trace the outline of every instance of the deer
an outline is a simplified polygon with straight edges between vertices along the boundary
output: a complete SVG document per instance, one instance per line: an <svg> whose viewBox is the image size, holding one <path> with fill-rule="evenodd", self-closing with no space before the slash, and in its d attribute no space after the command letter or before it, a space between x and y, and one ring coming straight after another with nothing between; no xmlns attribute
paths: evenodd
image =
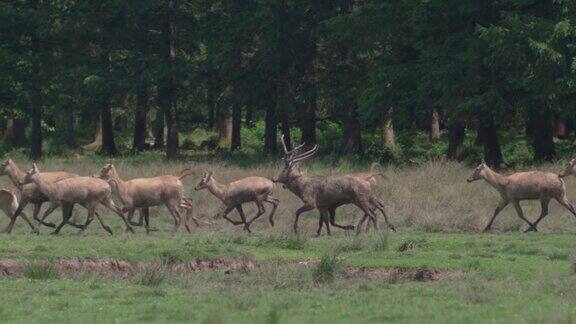
<svg viewBox="0 0 576 324"><path fill-rule="evenodd" d="M0 189L0 209L4 212L7 217L11 219L17 209L19 205L19 201L18 197L19 193L18 189L13 190L5 189ZM22 217L29 222L30 222L26 216L24 212L22 212Z"/></svg>
<svg viewBox="0 0 576 324"><path fill-rule="evenodd" d="M359 234L363 223L368 218L372 219L377 217L373 211L372 199L373 191L369 182L358 177L346 175L342 176L325 176L309 177L299 169L299 163L317 154L318 147L316 144L310 149L301 153L299 151L305 144L303 143L292 151L288 151L283 134L281 138L285 155L283 159L284 167L277 176L273 178L274 182L280 183L303 201L304 205L296 211L293 229L296 234L298 233L298 222L301 214L311 210L318 209L321 215L317 235L321 234L322 223L326 224L327 234L331 235L328 220L333 226L347 230L354 230L354 225L343 226L336 224L330 216L334 214L337 207L348 204L354 204L364 212L364 216L360 221L357 228L357 234Z"/></svg>
<svg viewBox="0 0 576 324"><path fill-rule="evenodd" d="M143 218L144 220L147 233L154 230L149 227L149 208L162 205L166 206L174 220L174 226L172 232L176 233L181 223L180 209L187 210L185 225L186 230L191 234L190 219L199 227L199 222L192 214L193 208L193 204L191 200L183 197L183 186L181 180L188 176L193 174L192 172L184 173L179 177L167 175L149 178L138 178L125 181L120 178L114 164L106 164L101 170L98 177L108 182L123 205L123 212L129 212L128 220L131 224L137 226L141 226ZM139 223L130 222L136 209L141 209L141 215ZM191 170L185 168L182 172Z"/></svg>
<svg viewBox="0 0 576 324"><path fill-rule="evenodd" d="M274 188L274 183L267 178L254 176L243 178L227 184L219 183L214 177L214 171L204 173L203 177L195 188L196 191L206 189L223 202L215 218L222 217L234 225L244 225L244 230L251 233L250 227L253 222L265 213L264 202L271 204L272 208L268 219L273 228L274 222L273 217L280 201L270 194ZM254 202L258 209L257 214L248 221L242 207L243 203ZM227 216L235 208L238 212L242 221L233 220Z"/></svg>
<svg viewBox="0 0 576 324"><path fill-rule="evenodd" d="M385 211L383 202L375 196L374 191L377 183L376 176L384 176L382 172L376 170L380 165L377 163L372 163L370 171L345 175L345 177L351 177L356 178L359 180L367 182L370 187L372 193L369 199L371 211L378 210L383 214L386 224L392 231L396 231L395 228L390 221ZM286 161L295 158L295 155L307 144L303 143L289 151L285 141L284 135L281 136L281 141L284 151L285 156L283 160L286 167ZM327 209L330 223L334 226L346 230L354 230L354 225L340 225L335 222L336 209L339 205ZM317 233L319 237L323 226L325 223L328 231L329 230L328 221L323 219L321 211ZM373 224L376 229L377 225L376 217L370 217L366 213L361 221L360 226L368 218ZM292 165L293 169L298 169L297 172L300 172L299 167L299 163ZM288 188L287 187L284 183L284 188Z"/></svg>
<svg viewBox="0 0 576 324"><path fill-rule="evenodd" d="M0 176L7 175L19 191L19 198L20 202L18 207L11 216L10 222L4 231L6 233L11 233L18 216L22 215L22 217L29 225L35 233L39 233L38 230L22 212L25 207L30 203L34 204L33 218L41 224L49 227L56 228L55 224L43 221L50 213L45 213L43 218L39 218L40 209L43 203L49 200L38 188L33 182L25 185L20 184L26 173L21 171L11 158L0 164ZM44 172L46 182L54 182L64 179L79 176L73 173L61 171ZM68 214L72 215L72 206L63 206L63 217L67 217ZM71 222L67 223L78 228L82 228L82 226Z"/></svg>
<svg viewBox="0 0 576 324"><path fill-rule="evenodd" d="M499 203L495 210L491 219L483 231L489 233L496 217L505 207L512 203L516 210L518 217L528 224L529 228L524 232L537 232L537 226L542 219L548 214L548 207L550 200L555 199L576 217L576 210L567 198L565 185L561 175L555 173L538 171L523 172L519 172L508 175L503 175L493 171L483 160L476 168L473 173L467 180L470 184L477 180L483 179L499 192L501 198ZM541 213L539 218L532 224L524 215L519 202L524 200L539 200L541 203Z"/></svg>
<svg viewBox="0 0 576 324"><path fill-rule="evenodd" d="M109 184L105 181L101 179L89 176L82 177L80 176L67 178L59 181L53 182L47 181L48 177L40 171L35 162L31 170L27 171L21 182L21 186L33 182L38 188L49 200L51 204L49 208L44 214L48 214L61 205L65 205L80 204L88 210L88 216L83 227L85 230L95 215L102 226L109 234L113 234L111 229L100 215L96 211L97 206L101 204L118 215L124 222L126 226L126 231L133 232L133 230L121 211L114 203L112 199L112 190ZM62 221L56 228L52 234L58 234L71 216L71 214L66 214Z"/></svg>

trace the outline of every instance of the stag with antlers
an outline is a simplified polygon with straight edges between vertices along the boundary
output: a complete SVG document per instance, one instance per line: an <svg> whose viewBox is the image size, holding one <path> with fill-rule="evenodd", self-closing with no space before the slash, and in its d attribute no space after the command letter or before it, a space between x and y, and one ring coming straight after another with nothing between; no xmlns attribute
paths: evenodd
<svg viewBox="0 0 576 324"><path fill-rule="evenodd" d="M326 224L327 235L331 235L329 224L345 230L354 230L354 225L339 225L335 223L334 216L337 207L348 204L354 204L365 213L357 228L357 233L359 233L362 225L368 217L375 223L376 216L373 210L373 191L369 182L354 176L327 176L309 177L300 171L299 163L315 155L318 149L317 145L306 151L300 153L305 144L299 146L291 151L288 151L283 134L281 138L285 155L283 159L284 167L278 176L274 177L273 181L280 183L296 195L303 201L304 205L295 212L294 231L298 233L298 221L301 214L314 209L318 209L320 213L320 224L317 235L321 233L322 224Z"/></svg>

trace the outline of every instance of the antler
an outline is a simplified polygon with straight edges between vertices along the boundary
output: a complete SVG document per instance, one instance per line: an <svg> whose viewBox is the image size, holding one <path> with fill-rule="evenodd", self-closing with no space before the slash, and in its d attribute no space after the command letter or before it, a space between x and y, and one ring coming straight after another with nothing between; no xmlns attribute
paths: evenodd
<svg viewBox="0 0 576 324"><path fill-rule="evenodd" d="M286 144L284 134L281 135L281 140L285 155L284 159L283 159L287 166L291 166L296 163L304 160L312 156L317 152L318 146L314 145L311 149L302 153L297 153L307 144L304 142L293 149L293 150L289 151Z"/></svg>

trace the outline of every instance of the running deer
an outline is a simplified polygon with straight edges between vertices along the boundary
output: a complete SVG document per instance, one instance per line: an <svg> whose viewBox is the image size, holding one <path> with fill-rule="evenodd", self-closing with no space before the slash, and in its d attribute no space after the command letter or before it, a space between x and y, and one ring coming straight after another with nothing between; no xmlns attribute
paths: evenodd
<svg viewBox="0 0 576 324"><path fill-rule="evenodd" d="M245 178L226 184L219 183L214 177L212 171L205 172L203 177L194 190L207 189L223 203L216 216L224 218L234 225L239 225L244 224L244 230L251 233L250 227L253 222L265 213L264 202L268 203L272 205L272 210L269 216L269 221L272 227L274 223L273 217L280 201L273 197L271 193L274 187L274 183L267 178L254 176ZM249 202L254 202L258 209L258 213L248 222L243 210L242 205ZM234 221L227 216L235 208L240 215L241 221Z"/></svg>
<svg viewBox="0 0 576 324"><path fill-rule="evenodd" d="M351 230L355 227L351 225L344 226L336 224L333 216L337 207L348 204L354 204L364 212L364 216L360 221L357 228L357 234L359 234L363 223L368 218L374 219L376 216L372 209L374 207L371 202L373 191L369 182L354 176L329 176L309 177L299 170L299 163L313 156L319 148L315 144L311 149L300 153L300 148L304 146L303 144L291 151L288 151L283 134L281 138L285 155L283 159L284 167L278 176L274 177L273 181L281 183L303 201L304 205L296 211L293 228L295 233L298 233L298 222L301 214L317 208L321 214L317 236L321 233L322 223L326 224L327 235L331 235L328 220L334 226L347 230Z"/></svg>
<svg viewBox="0 0 576 324"><path fill-rule="evenodd" d="M80 204L88 210L88 216L85 225L83 226L84 230L95 216L96 216L102 226L108 233L112 234L112 230L106 223L102 217L96 212L96 207L101 204L118 215L124 221L127 231L134 232L127 220L122 213L116 206L112 200L112 194L110 186L107 182L101 179L89 176L87 177L74 177L68 178L55 182L50 182L46 181L47 178L34 163L33 168L26 173L21 184L35 183L39 190L48 198L51 203L50 208L44 212L49 213L61 205ZM71 214L67 214L62 221L56 228L53 234L58 234L61 229L71 216Z"/></svg>
<svg viewBox="0 0 576 324"><path fill-rule="evenodd" d="M43 203L49 200L38 188L33 182L25 185L20 185L25 175L10 158L0 165L0 176L7 175L19 191L19 207L14 211L9 224L4 231L6 233L11 233L18 216L22 215L22 218L27 222L34 232L38 233L38 230L22 212L29 202L34 205L33 218L43 225L50 227L55 228L55 224L47 222L44 220L50 213L45 213L43 217L39 218L40 209ZM64 179L78 176L77 174L61 171L54 172L43 172L46 182L55 182ZM67 217L72 215L72 206L68 207L63 208L63 217ZM80 228L83 226L69 222L70 225Z"/></svg>
<svg viewBox="0 0 576 324"><path fill-rule="evenodd" d="M548 214L548 206L551 199L554 199L576 216L576 210L568 200L566 195L566 191L564 182L558 174L554 173L537 171L525 172L520 172L509 175L502 175L494 171L483 161L474 171L470 178L466 181L471 182L481 179L483 179L487 182L499 192L501 199L492 217L483 232L491 231L490 230L497 215L508 205L512 203L519 217L529 225L529 228L524 232L537 231L537 226L542 219ZM540 216L534 223L530 223L524 216L520 203L523 200L540 200L541 204L541 212Z"/></svg>
<svg viewBox="0 0 576 324"><path fill-rule="evenodd" d="M149 208L162 205L166 206L174 220L173 234L177 231L182 221L180 211L182 209L186 210L186 218L184 224L187 231L191 234L190 219L199 227L198 220L192 215L193 207L191 199L183 198L183 186L181 180L187 176L191 175L192 172L183 173L179 177L167 175L149 178L138 178L125 181L120 178L113 164L107 164L100 171L99 177L109 183L112 187L114 192L122 203L124 212L129 212L128 218L131 224L141 226L144 219L147 232L154 230L149 227ZM141 215L139 223L135 223L131 222L134 213L136 209L141 209ZM186 169L182 172L190 170Z"/></svg>
<svg viewBox="0 0 576 324"><path fill-rule="evenodd" d="M7 217L11 219L18 207L19 203L18 197L19 193L18 189L13 190L5 189L0 189L0 209L4 212ZM22 217L29 222L30 222L24 213L22 211ZM34 228L32 224L31 227Z"/></svg>

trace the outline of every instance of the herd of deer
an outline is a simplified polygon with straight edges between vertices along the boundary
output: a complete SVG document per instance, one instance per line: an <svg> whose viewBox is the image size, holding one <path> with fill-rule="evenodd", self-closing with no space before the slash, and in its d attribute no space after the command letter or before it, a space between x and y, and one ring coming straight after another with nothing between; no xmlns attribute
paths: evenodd
<svg viewBox="0 0 576 324"><path fill-rule="evenodd" d="M132 226L145 226L147 233L156 230L149 225L149 207L165 205L174 220L173 232L177 231L183 221L187 231L191 233L191 222L200 227L198 219L194 217L192 200L183 196L183 178L194 173L189 169L183 169L180 176L161 176L150 178L140 178L123 181L112 164L106 164L96 176L82 176L67 172L41 172L36 165L24 174L11 159L0 164L0 176L7 175L16 188L11 190L0 189L0 208L11 218L5 232L10 233L18 216L22 217L36 234L38 229L22 210L31 202L34 206L33 218L41 225L55 228L53 233L57 235L66 223L84 231L95 216L106 231L112 235L111 229L95 209L101 204L119 216L125 224L127 231L133 232ZM383 174L372 168L371 172L337 176L324 176L310 177L300 170L300 163L315 155L317 146L305 150L304 143L290 151L281 136L284 151L283 168L279 174L271 180L263 177L252 176L226 184L219 183L210 172L206 172L194 190L206 189L223 202L216 217L223 217L234 225L241 225L249 233L252 223L266 212L264 202L273 206L269 216L270 225L274 226L273 217L280 201L271 195L275 183L280 183L302 200L303 206L296 211L293 229L297 234L299 216L305 212L318 209L320 216L317 235L321 234L323 225L330 236L330 225L346 230L356 229L358 234L367 220L377 229L377 210L382 214L388 227L395 231L384 209L384 204L375 194L376 177ZM468 182L484 179L500 193L501 200L484 231L489 231L497 215L509 204L513 204L519 217L529 225L526 232L537 231L537 226L548 213L548 203L554 199L576 216L576 209L568 200L563 178L576 173L576 158L560 174L536 171L520 172L505 176L494 171L483 162L477 167ZM357 226L336 224L335 217L337 207L351 204L357 206L364 214ZM523 200L540 200L542 210L539 218L533 223L526 219L519 204ZM75 203L87 208L88 214L84 224L77 224L71 221L72 211ZM58 225L46 221L47 216L58 207L62 207L62 222ZM244 214L242 204L254 202L259 210L250 220ZM232 220L227 215L236 208L241 221ZM51 203L40 218L40 207L45 202ZM136 209L141 213L138 222L132 220ZM124 207L119 208L112 199L114 194Z"/></svg>

